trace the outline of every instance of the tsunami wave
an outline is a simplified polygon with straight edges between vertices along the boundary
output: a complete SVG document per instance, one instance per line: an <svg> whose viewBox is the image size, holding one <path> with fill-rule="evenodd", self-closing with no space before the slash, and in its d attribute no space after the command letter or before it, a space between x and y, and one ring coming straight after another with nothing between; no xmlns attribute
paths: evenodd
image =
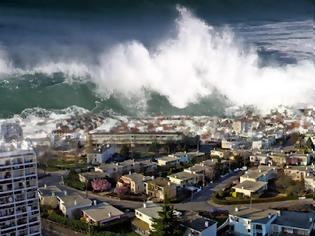
<svg viewBox="0 0 315 236"><path fill-rule="evenodd" d="M181 109L199 102L204 98L217 93L222 95L233 104L237 106L252 105L264 111L280 105L293 106L301 104L313 104L315 84L315 62L311 60L300 60L293 64L281 65L275 62L261 65L259 54L253 45L245 45L241 39L237 38L229 28L219 29L209 25L184 7L177 7L179 13L172 36L162 40L153 48L149 48L139 41L130 41L118 44L100 54L95 60L95 63L87 63L75 58L68 58L64 60L47 60L32 66L17 67L10 60L4 49L0 49L0 76L4 81L12 77L42 74L51 77L60 72L66 80L61 82L70 85L74 83L84 84L91 83L96 97L107 99L116 94L129 98L140 109L145 110L149 96L147 91L152 91L168 99L172 106Z"/></svg>

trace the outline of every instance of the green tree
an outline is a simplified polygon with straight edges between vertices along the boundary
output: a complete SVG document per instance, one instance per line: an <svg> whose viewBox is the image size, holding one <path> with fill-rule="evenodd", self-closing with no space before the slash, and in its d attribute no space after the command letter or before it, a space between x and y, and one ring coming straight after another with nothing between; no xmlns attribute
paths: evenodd
<svg viewBox="0 0 315 236"><path fill-rule="evenodd" d="M162 210L158 213L160 217L153 219L153 229L150 235L153 236L178 236L182 235L182 232L177 216L175 215L173 206L167 201L169 200L165 200L162 206Z"/></svg>

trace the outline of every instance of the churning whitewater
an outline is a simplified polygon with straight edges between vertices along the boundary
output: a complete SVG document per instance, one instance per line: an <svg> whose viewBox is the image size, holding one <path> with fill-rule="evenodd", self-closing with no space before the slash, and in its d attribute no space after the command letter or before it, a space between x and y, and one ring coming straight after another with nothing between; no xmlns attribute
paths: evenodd
<svg viewBox="0 0 315 236"><path fill-rule="evenodd" d="M67 78L65 82L93 83L95 87L95 93L99 96L106 98L113 94L122 94L127 97L135 97L139 100L146 99L145 91L151 90L168 98L172 105L179 108L183 108L192 103L197 103L201 98L211 95L215 90L225 96L235 105L254 105L263 111L279 105L285 105L292 106L300 104L312 104L315 92L315 65L313 60L300 60L293 64L281 65L276 62L261 66L259 55L254 45L245 45L242 39L236 37L230 28L218 29L198 18L190 11L183 7L177 7L180 16L176 19L174 32L171 37L165 38L151 48L146 47L142 42L136 40L120 43L105 51L95 59L96 63L84 63L74 58L69 58L62 60L51 60L27 67L15 67L4 49L0 50L0 73L3 80L13 76L43 74L50 76L56 73L61 73Z"/></svg>

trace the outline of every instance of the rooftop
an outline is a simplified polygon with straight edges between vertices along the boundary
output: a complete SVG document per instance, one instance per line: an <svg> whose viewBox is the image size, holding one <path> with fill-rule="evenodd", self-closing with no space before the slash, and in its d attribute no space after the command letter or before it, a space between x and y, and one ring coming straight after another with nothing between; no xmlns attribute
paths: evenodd
<svg viewBox="0 0 315 236"><path fill-rule="evenodd" d="M230 212L230 215L239 217L249 219L254 222L259 223L265 223L269 222L270 218L268 217L279 214L278 213L278 211L270 209L265 209L267 210L261 209L249 208L246 207L242 208L237 208Z"/></svg>
<svg viewBox="0 0 315 236"><path fill-rule="evenodd" d="M140 208L136 209L138 211L144 215L145 215L151 218L159 218L159 214L158 214L162 209L162 207L156 204L152 203L145 203L145 207Z"/></svg>
<svg viewBox="0 0 315 236"><path fill-rule="evenodd" d="M165 187L165 186L169 185L170 182L169 181L167 178L158 177L152 180L146 181L149 183L151 183L157 185L161 187Z"/></svg>
<svg viewBox="0 0 315 236"><path fill-rule="evenodd" d="M201 232L208 228L209 227L217 223L217 222L214 221L207 218L202 217L196 214L194 215L190 215L187 220L184 221L183 225L199 232Z"/></svg>
<svg viewBox="0 0 315 236"><path fill-rule="evenodd" d="M241 183L240 183L233 187L233 188L249 190L249 191L254 192L258 191L258 190L267 185L267 182L257 181L255 182L246 180Z"/></svg>
<svg viewBox="0 0 315 236"><path fill-rule="evenodd" d="M102 203L94 206L93 206L82 209L82 211L95 221L97 222L114 217L123 215L124 213L111 205L105 202Z"/></svg>
<svg viewBox="0 0 315 236"><path fill-rule="evenodd" d="M38 192L43 196L53 196L51 195L58 193L56 194L61 194L63 193L61 189L60 190L57 186L51 185L53 186L45 186L38 189Z"/></svg>
<svg viewBox="0 0 315 236"><path fill-rule="evenodd" d="M169 177L175 178L183 180L195 178L196 176L197 175L193 174L187 172L181 171L183 172L179 172L168 176Z"/></svg>
<svg viewBox="0 0 315 236"><path fill-rule="evenodd" d="M303 212L285 211L281 211L279 216L277 218L273 223L274 224L280 225L293 227L303 229L310 229L314 223L315 221L315 212Z"/></svg>
<svg viewBox="0 0 315 236"><path fill-rule="evenodd" d="M76 206L88 205L92 205L92 201L89 199L84 198L77 194L71 194L73 195L68 195L58 196L58 197L68 209L69 208Z"/></svg>

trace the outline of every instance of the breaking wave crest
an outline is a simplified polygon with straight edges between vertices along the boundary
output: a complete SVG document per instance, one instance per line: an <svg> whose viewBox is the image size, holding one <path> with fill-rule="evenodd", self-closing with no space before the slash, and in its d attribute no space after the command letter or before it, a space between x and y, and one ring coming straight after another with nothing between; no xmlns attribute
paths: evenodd
<svg viewBox="0 0 315 236"><path fill-rule="evenodd" d="M131 41L117 45L101 54L94 64L83 63L75 59L60 61L43 62L30 68L14 68L4 53L0 51L0 74L30 74L41 73L49 75L62 72L69 82L77 81L82 82L91 82L95 85L96 93L101 96L108 97L113 94L122 94L127 97L135 97L140 100L146 98L145 90L151 90L168 98L171 104L179 108L183 108L192 103L196 103L201 99L210 95L216 91L225 96L236 105L254 105L262 110L266 110L279 105L293 106L299 104L311 104L314 97L315 79L315 61L300 61L295 64L285 65L271 64L260 66L258 53L254 47L246 47L235 37L230 29L219 30L207 24L193 15L190 11L182 7L178 7L179 16L176 22L175 36L162 41L153 49L149 49L139 41Z"/></svg>

